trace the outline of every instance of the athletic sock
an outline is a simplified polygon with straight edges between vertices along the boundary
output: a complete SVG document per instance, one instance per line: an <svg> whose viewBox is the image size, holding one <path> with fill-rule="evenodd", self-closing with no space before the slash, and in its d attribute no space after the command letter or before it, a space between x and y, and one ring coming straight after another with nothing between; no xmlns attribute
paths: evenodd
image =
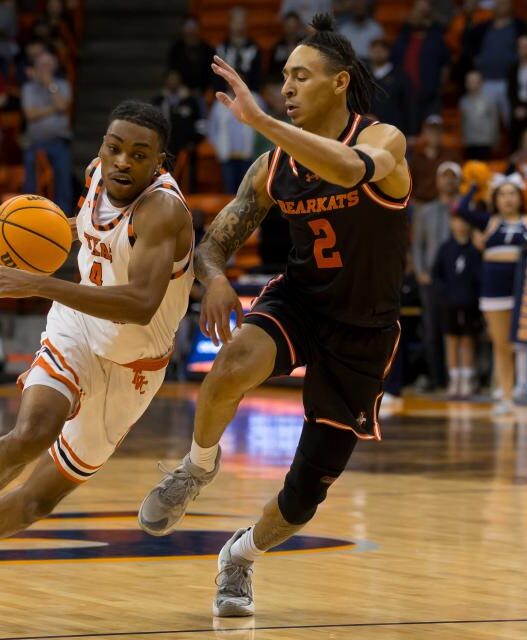
<svg viewBox="0 0 527 640"><path fill-rule="evenodd" d="M193 437L190 453L190 461L195 465L203 469L207 472L213 471L218 450L218 444L214 445L211 447L205 448L198 445Z"/></svg>
<svg viewBox="0 0 527 640"><path fill-rule="evenodd" d="M516 386L525 388L527 385L527 348L523 345L516 345L515 348L516 352L515 357L516 381Z"/></svg>
<svg viewBox="0 0 527 640"><path fill-rule="evenodd" d="M255 544L253 535L254 527L251 527L233 544L230 550L232 559L234 563L245 562L254 562L259 557L265 553L265 551L258 549Z"/></svg>

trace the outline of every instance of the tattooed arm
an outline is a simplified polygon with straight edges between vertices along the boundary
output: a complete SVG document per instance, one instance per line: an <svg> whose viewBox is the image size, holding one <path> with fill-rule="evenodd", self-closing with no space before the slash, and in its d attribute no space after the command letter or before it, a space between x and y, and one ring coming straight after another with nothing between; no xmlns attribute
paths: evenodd
<svg viewBox="0 0 527 640"><path fill-rule="evenodd" d="M201 331L210 337L216 346L220 341L227 342L232 338L229 321L231 311L235 309L237 316L237 326L241 325L243 314L239 300L224 273L227 261L244 243L262 221L273 203L266 190L268 154L265 153L256 160L246 174L238 190L236 197L217 215L196 251L195 262L196 276L207 289L203 299L200 323Z"/></svg>

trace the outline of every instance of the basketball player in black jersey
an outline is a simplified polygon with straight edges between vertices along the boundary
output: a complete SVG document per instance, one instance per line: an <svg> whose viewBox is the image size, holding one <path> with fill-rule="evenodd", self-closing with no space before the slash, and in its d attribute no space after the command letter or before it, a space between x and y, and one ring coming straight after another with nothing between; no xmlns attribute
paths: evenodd
<svg viewBox="0 0 527 640"><path fill-rule="evenodd" d="M268 503L255 527L238 530L220 551L218 589L212 611L218 616L245 616L254 613L251 583L252 564L259 555L290 537L312 518L328 489L345 468L358 439L381 440L377 417L383 386L399 340L399 295L406 244L405 209L412 185L405 157L406 143L400 130L364 117L372 81L347 40L333 31L330 16L315 16L312 32L291 54L284 69L283 93L292 125L272 119L258 107L246 85L230 66L216 56L212 69L233 88L234 98L218 92L217 97L239 120L255 128L277 145L274 151L259 158L248 171L235 199L218 214L196 254L196 272L206 289L201 318L202 329L217 344L219 338L224 344L199 393L192 448L181 465L148 494L139 512L141 527L155 535L164 535L181 520L188 504L218 472L220 453L218 443L245 393L272 376L288 374L297 366L306 365L303 396L305 420L300 442L282 490ZM237 296L224 275L227 259L241 246L276 202L290 224L293 246L285 273L269 282L244 319ZM231 336L228 319L233 309L237 312L240 329Z"/></svg>

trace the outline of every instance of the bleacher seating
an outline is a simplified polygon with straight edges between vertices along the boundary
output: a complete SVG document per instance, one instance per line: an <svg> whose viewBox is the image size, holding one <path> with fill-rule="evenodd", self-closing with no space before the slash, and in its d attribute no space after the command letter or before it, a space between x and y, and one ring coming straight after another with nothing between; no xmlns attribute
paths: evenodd
<svg viewBox="0 0 527 640"><path fill-rule="evenodd" d="M22 190L24 175L20 145L23 128L23 116L21 111L0 111L0 129L2 133L0 140L0 201L4 201ZM73 33L65 25L61 25L60 31L64 46L57 51L57 57L75 93L76 72L78 47L83 29L83 23L84 11L83 0L78 0L76 9L73 15ZM19 42L24 43L31 37L33 27L45 10L45 1L37 3L37 9L29 12L19 11L17 15L18 23L18 36ZM52 168L44 157L40 157L37 163L37 185L39 192L45 195L53 193L50 189L53 182ZM6 90L8 95L19 98L20 88L16 81L15 65L13 63L7 73L6 82Z"/></svg>

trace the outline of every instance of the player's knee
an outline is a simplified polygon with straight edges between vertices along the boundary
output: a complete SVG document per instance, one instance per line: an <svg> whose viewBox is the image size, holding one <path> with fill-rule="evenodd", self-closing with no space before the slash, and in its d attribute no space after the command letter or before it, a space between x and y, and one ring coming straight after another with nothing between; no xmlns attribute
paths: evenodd
<svg viewBox="0 0 527 640"><path fill-rule="evenodd" d="M278 504L282 515L288 523L298 525L307 523L315 514L319 504L325 500L330 486L337 478L335 474L311 464L299 450L297 452L278 497Z"/></svg>
<svg viewBox="0 0 527 640"><path fill-rule="evenodd" d="M14 457L21 462L26 462L32 460L38 455L47 449L54 442L62 427L64 425L48 412L36 410L19 417L14 430L9 433L10 445Z"/></svg>
<svg viewBox="0 0 527 640"><path fill-rule="evenodd" d="M256 372L258 366L253 353L249 347L245 345L239 345L228 344L222 348L207 379L209 391L213 393L216 391L219 396L224 397L236 397L242 395L248 390L258 383Z"/></svg>

